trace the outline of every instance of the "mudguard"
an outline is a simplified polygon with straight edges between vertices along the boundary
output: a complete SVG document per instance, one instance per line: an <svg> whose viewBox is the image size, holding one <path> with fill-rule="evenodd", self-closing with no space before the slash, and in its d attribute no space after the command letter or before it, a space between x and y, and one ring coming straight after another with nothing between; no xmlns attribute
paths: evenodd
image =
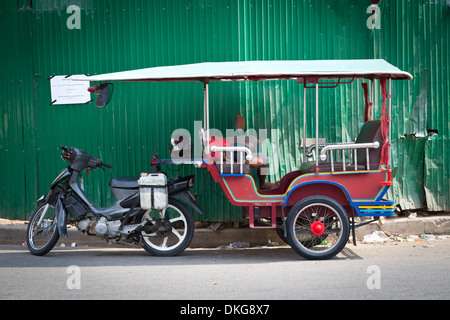
<svg viewBox="0 0 450 320"><path fill-rule="evenodd" d="M68 238L67 227L67 212L63 204L63 199L64 195L60 194L59 193L57 202L55 207L56 215L57 226L60 236L67 239Z"/></svg>
<svg viewBox="0 0 450 320"><path fill-rule="evenodd" d="M181 200L190 206L201 215L205 215L205 212L201 209L193 198L188 192L189 191L184 191L174 194L169 195L172 196Z"/></svg>

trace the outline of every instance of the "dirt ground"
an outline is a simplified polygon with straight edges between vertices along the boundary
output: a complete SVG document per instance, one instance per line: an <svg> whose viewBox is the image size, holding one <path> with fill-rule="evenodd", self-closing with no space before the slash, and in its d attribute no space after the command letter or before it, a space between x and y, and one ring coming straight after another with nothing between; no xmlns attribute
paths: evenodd
<svg viewBox="0 0 450 320"><path fill-rule="evenodd" d="M0 218L0 225L19 225L28 224L28 221L20 220L13 220Z"/></svg>

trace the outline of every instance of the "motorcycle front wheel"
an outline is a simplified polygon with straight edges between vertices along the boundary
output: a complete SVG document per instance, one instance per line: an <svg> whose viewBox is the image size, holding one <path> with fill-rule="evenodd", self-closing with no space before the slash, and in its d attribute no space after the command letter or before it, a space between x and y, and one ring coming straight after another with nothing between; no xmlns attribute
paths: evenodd
<svg viewBox="0 0 450 320"><path fill-rule="evenodd" d="M34 212L30 220L27 230L26 243L29 250L33 255L42 256L46 254L53 249L60 237L57 226L56 219L56 212L54 208L48 204L41 204Z"/></svg>
<svg viewBox="0 0 450 320"><path fill-rule="evenodd" d="M194 220L190 211L181 201L170 198L168 207L161 211L155 210L148 210L143 216L143 220L148 221L141 233L143 248L150 254L156 256L176 256L185 250L189 245L193 237L194 231Z"/></svg>

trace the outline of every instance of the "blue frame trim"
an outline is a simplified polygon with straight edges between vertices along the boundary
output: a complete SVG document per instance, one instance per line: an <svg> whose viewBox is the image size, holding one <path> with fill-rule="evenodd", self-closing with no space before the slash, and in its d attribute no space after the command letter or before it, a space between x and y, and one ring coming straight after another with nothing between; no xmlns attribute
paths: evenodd
<svg viewBox="0 0 450 320"><path fill-rule="evenodd" d="M286 196L286 198L283 206L286 207L287 203L288 200L291 193L298 188L306 185L320 183L324 183L333 185L337 186L343 191L344 191L351 205L354 206L352 198L351 198L349 193L345 187L338 183L330 181L316 180L312 181L309 181L298 185L294 188L290 190Z"/></svg>
<svg viewBox="0 0 450 320"><path fill-rule="evenodd" d="M263 195L259 194L255 186L255 183L252 176L247 174L222 174L221 176L223 181L234 201L239 202L282 202L285 195ZM240 177L245 177L249 178L252 184L255 194L261 198L257 200L253 199L237 199L235 195L234 195L225 178L230 176L233 177L239 176ZM273 199L274 198L280 198L278 199Z"/></svg>

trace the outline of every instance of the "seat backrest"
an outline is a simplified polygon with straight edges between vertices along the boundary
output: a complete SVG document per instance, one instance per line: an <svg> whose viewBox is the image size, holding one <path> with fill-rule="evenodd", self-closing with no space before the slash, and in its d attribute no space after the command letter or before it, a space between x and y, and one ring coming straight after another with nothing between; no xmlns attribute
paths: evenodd
<svg viewBox="0 0 450 320"><path fill-rule="evenodd" d="M368 143L378 141L380 145L377 149L369 149L370 169L378 169L379 167L381 156L381 151L383 143L381 132L381 121L379 120L365 122L356 140L356 143ZM357 149L357 164L365 166L367 165L366 154L366 149Z"/></svg>

